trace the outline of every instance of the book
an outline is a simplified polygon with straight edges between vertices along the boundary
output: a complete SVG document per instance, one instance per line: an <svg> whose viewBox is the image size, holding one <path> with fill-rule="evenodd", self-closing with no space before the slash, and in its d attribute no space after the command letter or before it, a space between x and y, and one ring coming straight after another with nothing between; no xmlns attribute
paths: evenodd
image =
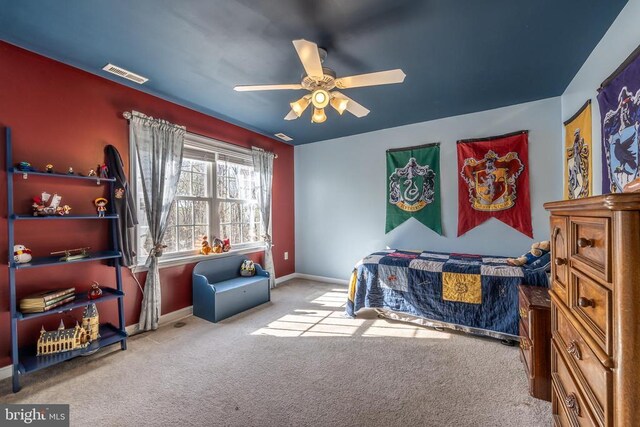
<svg viewBox="0 0 640 427"><path fill-rule="evenodd" d="M20 306L26 305L33 306L31 305L46 306L48 302L49 304L54 303L58 301L62 298L74 294L76 288L72 288L51 290L45 291L30 295L20 300Z"/></svg>
<svg viewBox="0 0 640 427"><path fill-rule="evenodd" d="M64 299L67 299L69 296L76 295L72 292L61 296L54 299L49 300L43 303L42 301L38 300L20 300L20 308L38 308L47 307L55 304Z"/></svg>
<svg viewBox="0 0 640 427"><path fill-rule="evenodd" d="M63 305L74 300L75 298L75 294L70 294L72 295L66 297L66 298L62 299L55 303L44 307L23 308L21 307L21 311L24 313L36 313L48 311L52 309Z"/></svg>

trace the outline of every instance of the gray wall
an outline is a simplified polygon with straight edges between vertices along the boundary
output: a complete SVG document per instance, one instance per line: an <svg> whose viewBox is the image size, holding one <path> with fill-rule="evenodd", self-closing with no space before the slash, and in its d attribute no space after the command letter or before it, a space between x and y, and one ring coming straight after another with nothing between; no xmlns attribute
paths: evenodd
<svg viewBox="0 0 640 427"><path fill-rule="evenodd" d="M560 97L492 110L453 117L304 145L295 147L296 272L307 274L346 279L357 261L369 253L386 247L515 256L527 251L533 241L519 232L496 220L492 219L457 238L458 178L456 151L456 140L497 135L524 129L529 129L529 169L534 241L548 239L548 216L541 204L562 198L561 182L562 160L560 156L562 137ZM385 204L386 190L385 153L387 149L421 144L441 141L441 171L442 215L444 236L439 236L412 218L385 236Z"/></svg>
<svg viewBox="0 0 640 427"><path fill-rule="evenodd" d="M602 166L601 157L602 151L600 119L600 113L596 97L598 87L640 44L640 25L638 21L640 17L640 0L630 0L583 65L561 97L562 111L562 121L571 117L588 99L592 99L592 117L593 173L594 195L601 194L602 190Z"/></svg>

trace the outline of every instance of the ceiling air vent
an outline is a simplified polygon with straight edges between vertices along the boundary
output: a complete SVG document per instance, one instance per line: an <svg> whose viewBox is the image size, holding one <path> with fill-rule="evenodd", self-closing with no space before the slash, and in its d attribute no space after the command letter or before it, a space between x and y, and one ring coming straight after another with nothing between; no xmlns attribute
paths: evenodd
<svg viewBox="0 0 640 427"><path fill-rule="evenodd" d="M110 63L103 67L103 70L116 75L132 81L139 84L142 84L148 81L148 78L143 77L139 75L117 66Z"/></svg>
<svg viewBox="0 0 640 427"><path fill-rule="evenodd" d="M294 139L288 136L283 133L278 133L274 135L284 141L288 142L293 140Z"/></svg>

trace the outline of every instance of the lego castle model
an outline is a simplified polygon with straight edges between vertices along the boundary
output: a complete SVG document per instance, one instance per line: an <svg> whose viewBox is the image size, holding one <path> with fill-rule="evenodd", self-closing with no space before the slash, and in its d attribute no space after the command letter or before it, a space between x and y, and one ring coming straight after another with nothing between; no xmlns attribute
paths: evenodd
<svg viewBox="0 0 640 427"><path fill-rule="evenodd" d="M84 311L81 326L77 321L75 327L66 329L61 319L60 325L56 331L45 331L44 326L41 330L37 345L37 356L45 355L81 349L88 347L91 342L99 338L99 316L96 306L92 303L87 306Z"/></svg>

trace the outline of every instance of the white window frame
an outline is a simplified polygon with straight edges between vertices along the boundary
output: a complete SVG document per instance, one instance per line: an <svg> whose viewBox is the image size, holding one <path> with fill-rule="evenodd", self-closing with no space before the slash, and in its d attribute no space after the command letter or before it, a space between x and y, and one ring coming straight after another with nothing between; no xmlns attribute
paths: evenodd
<svg viewBox="0 0 640 427"><path fill-rule="evenodd" d="M190 154L186 157L209 161L209 177L208 187L209 197L185 197L185 200L209 200L209 238L220 235L220 223L218 215L218 207L222 199L218 199L217 188L217 171L216 162L218 154L241 159L248 165L252 163L252 150L203 136L187 132L184 141L184 152ZM168 253L159 258L159 268L185 264L204 259L197 248L192 251L187 251ZM130 144L129 182L135 204L134 209L138 214L138 166L137 155L134 145ZM266 243L262 240L255 242L233 245L231 251L220 254L214 254L206 257L223 257L235 254L245 254L263 251ZM133 268L134 272L145 271L146 256L138 254ZM134 231L134 245L136 253L140 254L139 241L139 226L135 226Z"/></svg>

